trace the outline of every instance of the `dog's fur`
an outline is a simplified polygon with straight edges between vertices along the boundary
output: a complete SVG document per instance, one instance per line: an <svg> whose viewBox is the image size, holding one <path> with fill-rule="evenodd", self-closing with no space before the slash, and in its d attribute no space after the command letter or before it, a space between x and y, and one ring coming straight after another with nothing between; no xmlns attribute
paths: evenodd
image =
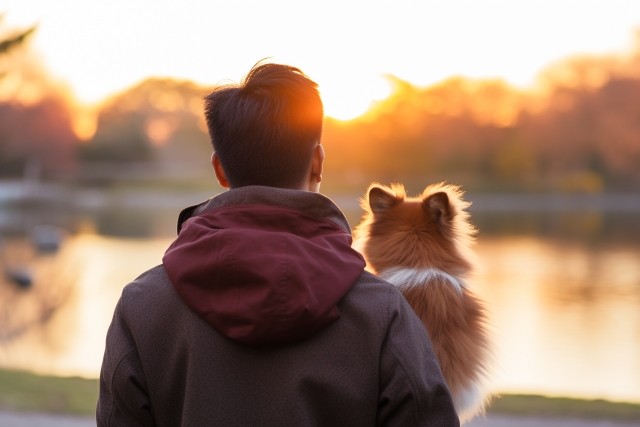
<svg viewBox="0 0 640 427"><path fill-rule="evenodd" d="M372 183L362 203L365 215L360 225L356 228L354 246L366 257L368 269L398 287L410 305L426 327L460 419L464 421L483 410L487 399L485 388L491 356L486 317L482 302L469 291L467 283L476 269L476 258L471 248L476 230L469 222L469 214L464 210L471 204L463 200L461 190L456 186L440 184L429 186L420 197L408 198L402 185L395 185L391 188Z"/></svg>

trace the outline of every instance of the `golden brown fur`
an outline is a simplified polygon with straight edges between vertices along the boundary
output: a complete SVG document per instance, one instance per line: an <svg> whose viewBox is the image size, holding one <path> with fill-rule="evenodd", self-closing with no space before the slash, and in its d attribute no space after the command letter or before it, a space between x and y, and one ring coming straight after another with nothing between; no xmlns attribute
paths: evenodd
<svg viewBox="0 0 640 427"><path fill-rule="evenodd" d="M397 286L427 329L444 376L452 394L460 419L465 420L481 410L486 399L482 384L486 381L490 356L487 322L482 302L467 289L466 283L476 268L476 257L471 249L476 231L468 220L469 214L464 210L470 205L463 200L459 187L441 184L429 186L420 197L408 198L401 184L387 187L372 183L362 204L366 213L360 225L356 228L354 246L361 251L367 260L368 268Z"/></svg>

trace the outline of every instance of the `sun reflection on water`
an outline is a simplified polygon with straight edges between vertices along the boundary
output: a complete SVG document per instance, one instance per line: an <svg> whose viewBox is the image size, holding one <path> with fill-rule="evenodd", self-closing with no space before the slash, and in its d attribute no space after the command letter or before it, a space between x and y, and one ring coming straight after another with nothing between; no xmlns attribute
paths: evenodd
<svg viewBox="0 0 640 427"><path fill-rule="evenodd" d="M637 248L613 248L591 249L580 246L527 237L481 240L479 247L480 256L486 267L486 276L476 290L489 304L498 340L498 363L496 389L504 392L533 393L619 400L640 401L640 321L640 270L638 262L640 253Z"/></svg>

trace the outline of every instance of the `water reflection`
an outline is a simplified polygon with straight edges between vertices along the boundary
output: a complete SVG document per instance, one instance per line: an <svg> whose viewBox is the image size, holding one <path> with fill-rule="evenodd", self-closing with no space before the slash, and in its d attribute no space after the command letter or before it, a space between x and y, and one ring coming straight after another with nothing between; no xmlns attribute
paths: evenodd
<svg viewBox="0 0 640 427"><path fill-rule="evenodd" d="M17 339L32 329L36 329L43 332L56 312L72 299L77 279L77 261L73 253L73 246L69 247L54 256L50 253L45 254L25 239L11 239L5 243L0 254L0 266L3 271L0 281L0 343L4 344ZM43 337L49 337L44 332Z"/></svg>
<svg viewBox="0 0 640 427"><path fill-rule="evenodd" d="M63 375L80 375L94 377L98 375L104 347L104 341L114 308L123 287L146 269L158 264L171 239L110 238L94 234L90 230L69 238L57 254L44 258L30 259L35 278L33 288L25 290L5 281L0 284L0 305L3 317L0 329L0 366ZM12 260L28 257L30 251L25 242L11 242L10 251Z"/></svg>
<svg viewBox="0 0 640 427"><path fill-rule="evenodd" d="M485 280L478 286L477 292L489 303L499 343L499 377L495 387L502 391L535 393L640 401L640 255L640 248L621 247L596 249L533 237L504 237L481 240L479 247L481 258L486 268Z"/></svg>
<svg viewBox="0 0 640 427"><path fill-rule="evenodd" d="M497 339L499 364L494 390L501 392L520 392L605 398L640 402L640 247L640 239L634 234L639 227L637 217L586 214L549 216L512 215L507 218L487 213L473 216L481 231L478 251L485 268L483 279L474 284L474 289L489 305ZM32 257L35 279L33 289L25 292L5 282L0 282L0 335L0 366L26 369L44 373L95 377L99 374L106 332L122 288L145 270L160 263L163 253L173 239L175 213L141 213L122 212L117 223L126 223L129 229L113 228L107 214L74 223L74 230L56 255L36 258L19 238L10 244L13 259ZM115 234L132 234L137 237L107 236L109 229ZM350 221L357 222L359 212L349 212ZM530 224L529 228L518 226L524 222Z"/></svg>

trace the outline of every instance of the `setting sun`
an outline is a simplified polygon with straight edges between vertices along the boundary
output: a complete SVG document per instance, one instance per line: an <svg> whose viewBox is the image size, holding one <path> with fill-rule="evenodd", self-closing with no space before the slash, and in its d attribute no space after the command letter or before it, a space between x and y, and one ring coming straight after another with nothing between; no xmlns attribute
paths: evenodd
<svg viewBox="0 0 640 427"><path fill-rule="evenodd" d="M391 92L391 88L388 81L381 76L372 76L366 77L364 76L354 81L343 80L335 81L320 82L320 90L324 105L326 115L336 119L345 121L353 119L362 115L368 110L372 102L383 100L389 96Z"/></svg>

